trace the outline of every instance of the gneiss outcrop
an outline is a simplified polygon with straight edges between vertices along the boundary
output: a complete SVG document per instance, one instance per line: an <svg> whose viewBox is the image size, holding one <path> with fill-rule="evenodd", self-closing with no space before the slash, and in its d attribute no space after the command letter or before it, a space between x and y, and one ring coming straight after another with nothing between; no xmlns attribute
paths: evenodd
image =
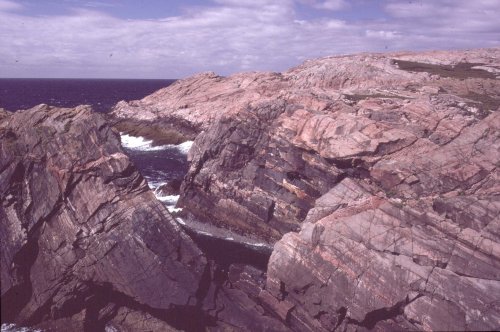
<svg viewBox="0 0 500 332"><path fill-rule="evenodd" d="M182 186L180 204L201 219L243 233L253 234L276 245L268 266L267 287L258 297L294 330L377 329L475 330L500 328L500 195L499 168L500 152L500 52L499 48L464 51L416 53L368 54L332 57L309 61L284 73L240 74L225 78L208 73L180 81L140 101L118 104L113 113L115 117L135 119L137 113L149 121L174 119L186 121L199 132L190 153L191 166Z"/></svg>
<svg viewBox="0 0 500 332"><path fill-rule="evenodd" d="M181 203L202 218L239 231L258 234L272 243L289 231L298 228L316 199L324 194L344 177L362 177L375 163L397 151L404 150L406 154L424 143L434 148L447 143L459 136L462 129L480 121L499 107L499 49L487 49L459 52L373 54L333 57L309 61L284 73L244 73L224 78L211 73L200 74L177 82L139 101L118 103L112 114L115 118L130 121L183 122L200 132L191 151L191 167L182 190Z"/></svg>
<svg viewBox="0 0 500 332"><path fill-rule="evenodd" d="M36 326L48 331L104 331L106 326L121 331L157 331L178 330L197 331L209 329L252 327L263 331L267 325L274 330L286 330L285 326L277 319L266 316L254 297L245 290L263 287L262 277L243 266L233 271L231 284L218 265L209 259L175 222L166 209L155 197L120 147L119 135L100 116L84 105L71 110L41 105L32 109L13 113L0 111L0 198L1 280L1 323L16 323L22 326Z"/></svg>
<svg viewBox="0 0 500 332"><path fill-rule="evenodd" d="M113 321L131 329L169 326L162 319L175 327L182 328L182 315L189 316L197 310L195 294L207 262L195 244L182 232L148 188L145 181L122 152L118 136L102 119L88 108L58 109L42 105L30 110L17 112L2 119L0 125L0 183L1 203L0 207L2 321L33 325L52 319L50 328L72 326L77 330L84 328L97 330Z"/></svg>

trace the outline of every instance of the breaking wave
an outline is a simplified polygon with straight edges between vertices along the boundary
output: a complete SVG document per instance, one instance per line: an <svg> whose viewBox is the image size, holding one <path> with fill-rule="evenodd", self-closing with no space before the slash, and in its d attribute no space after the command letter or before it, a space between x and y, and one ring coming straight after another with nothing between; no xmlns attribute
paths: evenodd
<svg viewBox="0 0 500 332"><path fill-rule="evenodd" d="M171 205L175 205L177 202L180 196L178 195L169 195L163 196L155 194L158 200L164 203Z"/></svg>
<svg viewBox="0 0 500 332"><path fill-rule="evenodd" d="M181 153L186 154L188 153L194 141L187 141L183 143L177 145L171 144L157 146L153 146L153 141L140 136L133 136L126 134L121 133L121 144L125 149L143 151L158 151L172 149L178 149Z"/></svg>

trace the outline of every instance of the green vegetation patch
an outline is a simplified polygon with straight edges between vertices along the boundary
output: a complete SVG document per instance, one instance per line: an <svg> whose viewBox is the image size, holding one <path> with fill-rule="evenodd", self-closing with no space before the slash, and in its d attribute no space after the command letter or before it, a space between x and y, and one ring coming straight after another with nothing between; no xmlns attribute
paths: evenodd
<svg viewBox="0 0 500 332"><path fill-rule="evenodd" d="M472 67L485 65L478 63L459 63L453 66L449 65L440 65L423 63L401 60L393 60L393 63L397 65L399 69L411 72L425 72L443 77L463 79L472 78L495 79L496 75L487 71L479 69L473 69Z"/></svg>

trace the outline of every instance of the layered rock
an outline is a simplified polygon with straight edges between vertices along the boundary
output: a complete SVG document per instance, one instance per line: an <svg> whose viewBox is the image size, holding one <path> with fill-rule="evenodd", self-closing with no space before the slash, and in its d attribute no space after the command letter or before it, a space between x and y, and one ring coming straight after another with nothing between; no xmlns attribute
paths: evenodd
<svg viewBox="0 0 500 332"><path fill-rule="evenodd" d="M276 245L269 264L267 290L260 293L263 300L273 305L274 310L282 310L284 318L294 330L366 329L455 330L496 330L500 323L498 298L500 294L500 221L498 217L500 209L498 161L500 157L499 135L500 117L498 113L494 113L463 130L458 137L447 144L436 146L420 142L413 145L414 153L402 150L383 157L368 169L361 170L363 163L346 168L347 174L362 174L362 176L347 176L324 195L317 199L313 208L309 211L300 233L288 233Z"/></svg>
<svg viewBox="0 0 500 332"><path fill-rule="evenodd" d="M255 295L264 285L262 273L247 266L232 267L231 283L227 276L231 265L214 262L214 257L208 258L178 225L150 190L144 180L121 149L119 136L100 116L84 105L70 110L41 105L30 110L13 113L0 111L0 235L2 244L1 265L1 323L16 323L21 326L35 326L45 331L102 331L106 328L121 331L190 331L252 328L258 330L285 331L289 329L277 318L271 316L260 306Z"/></svg>
<svg viewBox="0 0 500 332"><path fill-rule="evenodd" d="M345 168L347 177L315 201L315 205L309 212L299 233L288 233L276 244L269 264L267 290L289 306L288 322L298 330L330 330L338 328L355 328L447 330L494 330L500 325L499 304L496 299L500 296L500 210L498 161L500 157L500 114L496 112L463 128L453 128L461 132L453 139L437 145L430 139L418 139L409 147L374 158L361 156Z"/></svg>
<svg viewBox="0 0 500 332"><path fill-rule="evenodd" d="M461 52L447 52L378 54L332 57L309 61L284 73L257 73L239 74L225 78L208 73L182 80L139 101L118 104L113 112L115 117L137 120L187 122L200 133L189 155L192 163L182 190L180 204L188 208L201 219L244 233L253 233L272 243L288 232L298 228L317 198L323 195L344 176L358 177L383 156L429 141L439 146L455 139L462 129L475 123L497 109L499 104L498 63L499 49L487 49Z"/></svg>
<svg viewBox="0 0 500 332"><path fill-rule="evenodd" d="M141 101L118 105L114 112L116 116L131 117L144 108L149 120L182 118L200 131L190 152L191 166L182 186L180 203L199 218L244 234L250 233L273 244L286 234L276 245L269 264L267 289L259 292L259 299L295 330L372 329L424 329L428 330L497 329L500 324L498 300L500 296L499 195L500 119L498 111L500 103L500 49L444 52L377 54L331 57L310 61L281 74L240 74L225 78L205 74L181 81Z"/></svg>
<svg viewBox="0 0 500 332"><path fill-rule="evenodd" d="M182 328L184 317L199 315L195 294L205 268L206 260L196 245L179 228L162 205L157 201L144 180L121 150L118 135L97 115L88 108L58 109L42 105L30 110L17 112L2 119L0 125L0 204L1 267L2 322L14 322L24 325L34 325L51 319L50 328L74 326L76 330L98 330L108 324L137 324L142 320L156 319L156 326L165 329ZM124 311L132 314L125 321L120 318Z"/></svg>
<svg viewBox="0 0 500 332"><path fill-rule="evenodd" d="M147 123L157 123L161 121L181 132L185 132L189 128L197 133L208 128L208 126L223 116L230 116L240 111L240 105L260 99L273 98L279 86L285 87L281 79L281 75L277 73L251 73L237 74L229 79L219 76L212 72L207 72L182 80L177 81L168 87L160 90L138 101L125 102L121 101L114 107L111 113L116 120L132 120Z"/></svg>

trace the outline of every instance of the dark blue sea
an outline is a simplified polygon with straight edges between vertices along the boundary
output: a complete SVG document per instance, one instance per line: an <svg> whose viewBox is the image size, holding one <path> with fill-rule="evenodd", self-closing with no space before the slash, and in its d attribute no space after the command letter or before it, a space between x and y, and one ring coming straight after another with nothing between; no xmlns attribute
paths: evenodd
<svg viewBox="0 0 500 332"><path fill-rule="evenodd" d="M123 79L6 79L0 78L0 107L12 111L30 108L42 103L55 106L66 107L74 107L78 105L85 104L92 105L95 111L100 112L108 112L119 100L124 100L128 101L140 99L156 91L173 83L175 80L169 79L165 80Z"/></svg>

